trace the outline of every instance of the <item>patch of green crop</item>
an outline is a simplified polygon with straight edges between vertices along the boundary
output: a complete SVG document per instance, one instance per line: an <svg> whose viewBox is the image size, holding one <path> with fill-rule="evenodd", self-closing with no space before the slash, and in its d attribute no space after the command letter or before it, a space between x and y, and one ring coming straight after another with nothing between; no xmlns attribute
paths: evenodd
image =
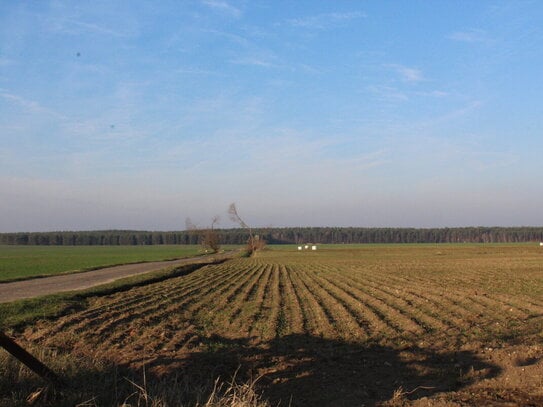
<svg viewBox="0 0 543 407"><path fill-rule="evenodd" d="M202 254L201 247L196 245L160 245L138 246L10 246L0 245L0 282L5 282L72 272L90 270L114 265L175 259L194 256Z"/></svg>

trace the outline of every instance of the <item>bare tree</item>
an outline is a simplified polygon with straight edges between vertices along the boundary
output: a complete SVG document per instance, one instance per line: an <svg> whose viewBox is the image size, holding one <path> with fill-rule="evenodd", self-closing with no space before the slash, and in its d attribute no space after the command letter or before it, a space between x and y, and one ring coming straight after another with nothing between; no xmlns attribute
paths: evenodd
<svg viewBox="0 0 543 407"><path fill-rule="evenodd" d="M194 231L198 230L198 229L197 225L192 222L191 218L187 217L185 220L185 224L186 230L192 233Z"/></svg>
<svg viewBox="0 0 543 407"><path fill-rule="evenodd" d="M186 218L185 224L186 226L186 230L190 233L196 236L199 242L206 251L207 252L209 250L215 253L220 250L220 238L216 230L215 231L215 227L219 222L221 218L217 215L212 218L210 227L202 229L192 222L191 218Z"/></svg>
<svg viewBox="0 0 543 407"><path fill-rule="evenodd" d="M265 245L265 241L258 236L259 235L254 236L251 228L239 215L235 203L231 203L228 210L228 213L232 221L238 224L243 228L247 230L249 234L248 248L250 253L252 253L259 249L262 249Z"/></svg>
<svg viewBox="0 0 543 407"><path fill-rule="evenodd" d="M211 250L216 253L220 250L220 239L218 234L214 228L220 221L220 217L217 215L212 218L212 220L210 228L205 230L203 234L203 245Z"/></svg>

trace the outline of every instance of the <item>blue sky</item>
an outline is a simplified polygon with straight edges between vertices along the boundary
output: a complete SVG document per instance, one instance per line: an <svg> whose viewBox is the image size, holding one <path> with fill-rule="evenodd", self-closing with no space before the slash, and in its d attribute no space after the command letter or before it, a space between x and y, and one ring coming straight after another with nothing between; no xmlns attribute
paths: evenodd
<svg viewBox="0 0 543 407"><path fill-rule="evenodd" d="M216 214L223 215L222 227L232 226L224 212L233 201L247 222L255 226L361 226L424 227L541 225L543 118L543 3L534 1L272 1L197 0L191 1L0 1L0 231L26 231L122 228L126 229L183 230L186 216L203 226Z"/></svg>

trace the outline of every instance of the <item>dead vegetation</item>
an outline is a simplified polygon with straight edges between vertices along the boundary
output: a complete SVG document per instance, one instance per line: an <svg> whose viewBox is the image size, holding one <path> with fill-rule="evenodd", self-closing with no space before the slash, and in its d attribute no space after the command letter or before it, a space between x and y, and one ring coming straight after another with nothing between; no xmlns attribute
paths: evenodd
<svg viewBox="0 0 543 407"><path fill-rule="evenodd" d="M218 253L221 246L220 242L220 238L216 230L215 231L215 227L219 222L221 218L217 215L212 218L209 228L201 228L196 225L190 218L186 218L185 223L186 230L191 234L197 237L198 242L202 247L205 252Z"/></svg>
<svg viewBox="0 0 543 407"><path fill-rule="evenodd" d="M229 207L228 212L230 219L248 232L249 238L247 243L247 247L249 254L252 254L259 250L262 250L266 244L265 240L258 235L254 235L251 227L241 218L239 214L235 203L231 203Z"/></svg>

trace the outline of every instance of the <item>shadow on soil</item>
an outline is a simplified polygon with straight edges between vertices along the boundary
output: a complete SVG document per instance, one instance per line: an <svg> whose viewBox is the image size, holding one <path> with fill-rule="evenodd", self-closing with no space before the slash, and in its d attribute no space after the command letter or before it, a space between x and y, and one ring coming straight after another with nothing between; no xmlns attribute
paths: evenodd
<svg viewBox="0 0 543 407"><path fill-rule="evenodd" d="M248 340L232 340L217 336L201 339L196 348L180 357L151 356L138 360L131 360L129 365L96 364L96 360L86 368L82 366L69 368L62 372L70 386L51 397L46 394L38 405L73 405L90 400L90 405L102 406L147 403L147 396L171 406L205 403L214 386L216 377L225 383L234 380L241 384L258 377L257 392L273 406L375 406L383 404L393 405L446 391L455 391L483 379L495 377L502 371L499 367L484 362L471 352L439 352L416 348L395 349L388 346L352 344L305 335L289 335L255 346ZM36 388L36 380L18 381L16 375L0 381L0 405L25 405L24 399ZM17 383L18 390L9 383ZM145 387L144 395L140 390L141 386Z"/></svg>
<svg viewBox="0 0 543 407"><path fill-rule="evenodd" d="M386 346L351 344L304 335L288 335L258 346L251 346L243 340L231 340L217 336L203 339L202 344L205 351L192 354L188 359L160 358L148 362L149 371L165 379L172 374L184 377L189 387L201 385L218 376L226 382L235 376L237 382L241 382L261 376L256 384L264 397L274 405L289 406L374 406L395 398L412 400L444 391L458 390L479 380L496 376L502 371L499 367L483 362L475 354L466 351L448 352L433 352L426 349L415 348L395 349Z"/></svg>

